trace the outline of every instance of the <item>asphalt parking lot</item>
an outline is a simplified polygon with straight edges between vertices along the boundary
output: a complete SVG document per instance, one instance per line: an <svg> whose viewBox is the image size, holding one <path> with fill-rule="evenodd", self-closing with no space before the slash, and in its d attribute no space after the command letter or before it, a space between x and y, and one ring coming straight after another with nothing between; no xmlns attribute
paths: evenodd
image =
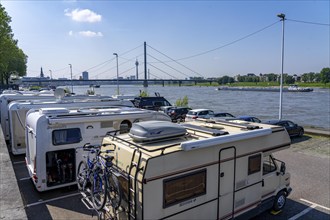
<svg viewBox="0 0 330 220"><path fill-rule="evenodd" d="M287 201L285 209L277 215L273 215L268 212L264 212L253 220L270 219L282 220L286 219L291 220L299 219L304 220L319 219L330 220L330 141L329 137L305 136L293 139L291 148L275 154L275 157L286 162L287 172L291 172L291 186L293 190ZM81 200L82 196L78 192L76 187L66 188L40 193L36 191L28 175L25 165L24 156L11 157L12 162L26 214L28 219L36 220L43 219L97 219L96 213L92 210L88 210ZM1 219L21 219L13 214L13 218L5 218L1 217Z"/></svg>
<svg viewBox="0 0 330 220"><path fill-rule="evenodd" d="M274 216L267 212L264 213L253 219L255 220L268 219L285 220L283 219L293 220L297 219L302 220L313 220L317 219L328 220L330 219L330 137L322 137L305 135L302 137L292 139L292 143L291 148L277 153L276 152L275 157L286 162L287 172L291 172L291 186L293 190L287 201L285 209L279 214Z"/></svg>

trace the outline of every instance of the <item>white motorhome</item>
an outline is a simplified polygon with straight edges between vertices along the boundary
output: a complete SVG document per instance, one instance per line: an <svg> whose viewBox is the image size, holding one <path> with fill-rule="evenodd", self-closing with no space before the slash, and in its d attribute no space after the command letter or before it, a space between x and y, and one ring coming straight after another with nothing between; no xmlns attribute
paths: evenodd
<svg viewBox="0 0 330 220"><path fill-rule="evenodd" d="M88 108L76 110L70 110L66 108L42 108L38 110L31 110L27 113L26 122L26 163L29 174L38 191L44 191L71 185L76 183L75 175L78 163L82 160L81 152L76 153L75 148L80 147L87 143L94 144L101 144L103 137L110 131L119 130L120 133L127 132L134 122L152 120L171 121L167 115L158 112L127 107L116 107L118 108L98 109Z"/></svg>
<svg viewBox="0 0 330 220"><path fill-rule="evenodd" d="M6 141L10 139L9 135L8 116L9 118L8 111L8 106L10 102L20 100L33 100L50 99L54 98L54 94L45 94L39 95L36 93L6 93L0 95L0 120L3 133Z"/></svg>
<svg viewBox="0 0 330 220"><path fill-rule="evenodd" d="M64 107L70 109L77 109L87 107L102 108L108 108L111 106L133 107L133 103L127 100L122 100L110 98L104 98L100 99L80 99L66 100L50 101L46 100L28 101L15 101L10 103L8 109L9 114L8 125L10 130L9 134L10 140L10 149L14 155L25 154L26 150L25 137L25 129L26 113L31 109L38 109L44 107Z"/></svg>
<svg viewBox="0 0 330 220"><path fill-rule="evenodd" d="M103 143L104 149L113 149L114 165L121 174L119 181L123 192L121 206L118 210L113 210L110 205L106 214L117 219L229 219L235 218L246 219L268 209L279 210L283 208L287 197L291 193L290 182L290 174L285 172L285 163L274 158L273 153L290 147L290 138L283 127L252 123L238 124L239 123L221 122L210 123L202 122L189 122L178 124L151 121L134 124L129 133L120 135L111 135L104 138Z"/></svg>
<svg viewBox="0 0 330 220"><path fill-rule="evenodd" d="M8 108L10 103L14 101L30 101L28 102L42 100L55 101L64 100L87 99L102 99L107 98L111 99L111 97L107 96L91 95L93 96L87 95L83 95L65 96L64 94L64 90L62 89L56 89L55 94L53 93L46 93L38 92L40 93L33 92L17 93L1 94L0 97L0 104L1 116L0 120L5 139L7 141L11 140L10 139L10 135L9 116ZM57 95L60 94L59 98Z"/></svg>

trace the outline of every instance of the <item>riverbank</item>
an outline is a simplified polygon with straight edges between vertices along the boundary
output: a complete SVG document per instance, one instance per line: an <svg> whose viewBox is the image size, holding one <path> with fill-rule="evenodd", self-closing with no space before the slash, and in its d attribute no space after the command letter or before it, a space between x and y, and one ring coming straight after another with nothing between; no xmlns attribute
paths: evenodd
<svg viewBox="0 0 330 220"><path fill-rule="evenodd" d="M281 85L277 82L236 82L232 83L223 85L221 86L238 87L278 87ZM300 87L307 88L305 87L313 88L317 88L330 89L330 83L325 84L323 83L302 83L298 82L293 84L298 85L296 86ZM292 84L283 84L283 87L288 87Z"/></svg>

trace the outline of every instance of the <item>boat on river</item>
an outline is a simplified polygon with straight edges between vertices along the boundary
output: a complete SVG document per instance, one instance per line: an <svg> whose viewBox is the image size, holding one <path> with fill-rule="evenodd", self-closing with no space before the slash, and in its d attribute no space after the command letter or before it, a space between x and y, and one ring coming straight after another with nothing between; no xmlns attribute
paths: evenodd
<svg viewBox="0 0 330 220"><path fill-rule="evenodd" d="M222 86L215 89L217 90L221 90L238 91L249 91L266 92L279 92L281 88L277 87L234 87L226 86ZM284 92L311 92L314 90L311 88L303 88L299 87L296 85L291 85L288 87L286 87L281 90Z"/></svg>

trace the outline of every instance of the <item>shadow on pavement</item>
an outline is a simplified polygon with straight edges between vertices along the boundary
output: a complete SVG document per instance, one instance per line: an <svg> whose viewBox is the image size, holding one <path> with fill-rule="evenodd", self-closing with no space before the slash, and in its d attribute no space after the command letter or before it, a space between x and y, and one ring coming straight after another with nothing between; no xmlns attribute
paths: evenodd
<svg viewBox="0 0 330 220"><path fill-rule="evenodd" d="M293 144L303 142L308 140L312 138L312 137L304 135L300 137L292 137L291 140L291 144Z"/></svg>
<svg viewBox="0 0 330 220"><path fill-rule="evenodd" d="M271 214L270 211L265 212L259 215L254 218L251 219L254 220L265 220L263 219L272 220L287 220L293 217L298 217L298 216L297 215L304 211L306 212L300 216L296 219L303 220L310 220L314 219L323 220L328 220L330 219L330 215L325 210L321 210L321 209L317 207L310 209L307 213L306 211L312 206L310 204L306 204L302 202L298 202L287 198L287 202L283 211L276 215Z"/></svg>

